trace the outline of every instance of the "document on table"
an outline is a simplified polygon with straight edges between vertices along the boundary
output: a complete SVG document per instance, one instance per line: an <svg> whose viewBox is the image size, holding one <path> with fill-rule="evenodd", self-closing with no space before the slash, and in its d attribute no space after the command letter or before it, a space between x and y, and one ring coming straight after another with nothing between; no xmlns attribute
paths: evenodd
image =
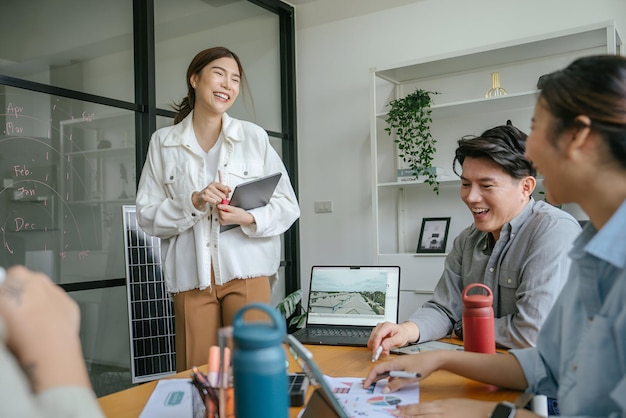
<svg viewBox="0 0 626 418"><path fill-rule="evenodd" d="M205 411L196 411L197 407L203 407L202 403L194 402L194 398L197 392L190 379L163 379L158 382L145 406L142 411L139 418L189 418L202 417Z"/></svg>
<svg viewBox="0 0 626 418"><path fill-rule="evenodd" d="M376 417L392 417L391 412L395 410L397 405L415 404L419 402L419 384L417 383L407 386L400 390L389 394L383 394L382 390L386 385L388 381L384 378L368 388L362 388L363 378L339 377L340 378L325 376L327 382L346 412L351 417Z"/></svg>

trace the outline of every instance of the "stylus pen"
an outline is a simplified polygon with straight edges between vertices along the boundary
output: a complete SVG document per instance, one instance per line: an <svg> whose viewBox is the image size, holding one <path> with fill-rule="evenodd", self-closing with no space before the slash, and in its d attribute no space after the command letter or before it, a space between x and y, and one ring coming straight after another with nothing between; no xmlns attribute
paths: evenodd
<svg viewBox="0 0 626 418"><path fill-rule="evenodd" d="M218 170L218 174L219 180L220 183L224 184L223 181L223 177L222 170ZM223 198L225 199L222 199L221 204L229 204L229 200L227 198Z"/></svg>
<svg viewBox="0 0 626 418"><path fill-rule="evenodd" d="M388 377L407 378L420 378L421 374L416 372L400 371L389 371L391 372L386 372L379 375L381 377Z"/></svg>
<svg viewBox="0 0 626 418"><path fill-rule="evenodd" d="M372 362L374 362L378 361L383 349L382 345L379 345L377 349L375 351L372 356Z"/></svg>

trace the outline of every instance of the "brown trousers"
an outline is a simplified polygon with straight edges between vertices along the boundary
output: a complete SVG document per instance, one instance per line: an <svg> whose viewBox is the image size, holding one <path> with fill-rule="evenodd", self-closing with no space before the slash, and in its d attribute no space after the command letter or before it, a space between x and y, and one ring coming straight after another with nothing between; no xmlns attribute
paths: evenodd
<svg viewBox="0 0 626 418"><path fill-rule="evenodd" d="M222 286L216 286L212 276L212 288L203 290L195 289L178 293L173 296L175 315L175 330L176 368L177 372L187 370L194 366L199 366L207 363L210 346L218 344L218 331L220 327L232 325L235 313L245 305L258 302L270 304L271 298L269 279L266 275L254 278L246 279L236 279L228 282ZM245 314L245 321L268 320L264 313L253 310Z"/></svg>

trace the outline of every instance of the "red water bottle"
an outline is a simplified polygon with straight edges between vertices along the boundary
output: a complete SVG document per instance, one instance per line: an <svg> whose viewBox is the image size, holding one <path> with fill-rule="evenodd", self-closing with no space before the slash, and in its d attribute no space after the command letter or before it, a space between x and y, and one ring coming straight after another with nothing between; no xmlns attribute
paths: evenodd
<svg viewBox="0 0 626 418"><path fill-rule="evenodd" d="M464 306L462 316L464 348L465 351L477 352L495 354L494 315L492 306L493 294L489 287L480 283L474 283L466 287L463 292L462 297ZM483 288L488 294L467 294L473 288Z"/></svg>

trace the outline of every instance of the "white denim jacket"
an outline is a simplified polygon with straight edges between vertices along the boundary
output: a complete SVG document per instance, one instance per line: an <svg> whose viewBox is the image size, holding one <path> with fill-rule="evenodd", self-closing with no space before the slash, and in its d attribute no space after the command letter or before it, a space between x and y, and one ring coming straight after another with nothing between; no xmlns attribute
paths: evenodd
<svg viewBox="0 0 626 418"><path fill-rule="evenodd" d="M161 238L161 252L164 275L169 293L176 293L197 288L204 289L211 286L210 273L213 265L216 284L223 284L233 279L275 275L279 268L281 253L280 236L300 217L300 209L283 162L270 144L267 133L260 127L252 123L238 120L224 114L222 120L223 144L221 148L218 165L223 174L223 182L233 189L237 184L281 171L282 176L270 201L266 206L248 211L255 217L255 224L236 228L221 233L216 207L207 205L206 210L198 210L192 205L192 192L201 190L208 185L205 175L204 158L194 153L191 141L196 141L192 123L193 111L181 123L157 130L152 136L139 184L136 201L138 223L146 233Z"/></svg>

